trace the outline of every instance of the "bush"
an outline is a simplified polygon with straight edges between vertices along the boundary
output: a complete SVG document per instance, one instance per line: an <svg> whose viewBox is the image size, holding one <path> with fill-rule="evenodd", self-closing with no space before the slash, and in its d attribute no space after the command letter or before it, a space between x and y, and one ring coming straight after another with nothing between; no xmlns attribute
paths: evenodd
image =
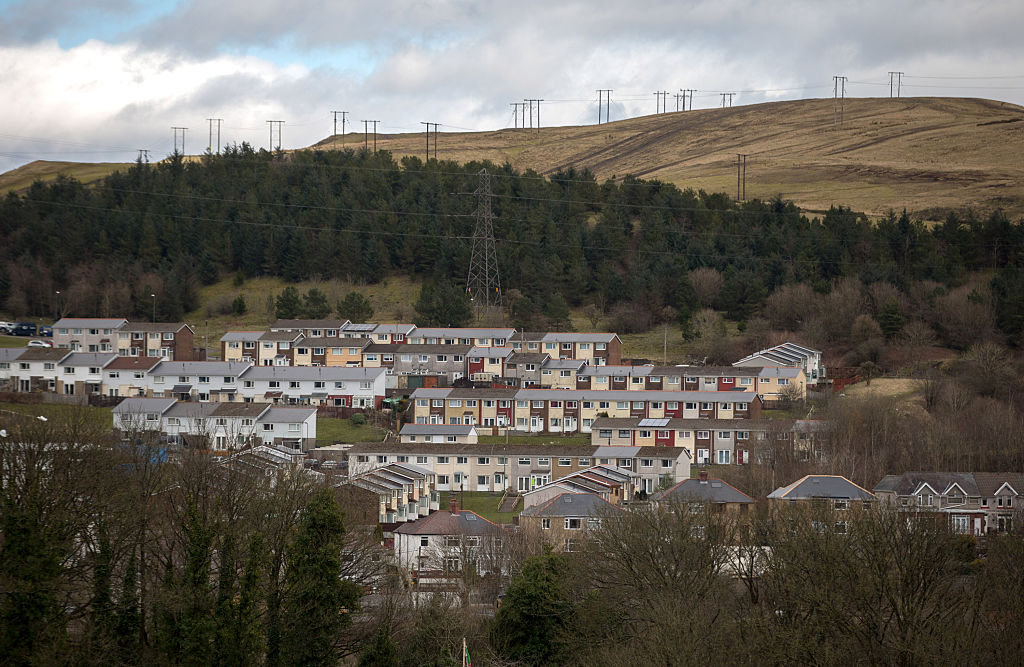
<svg viewBox="0 0 1024 667"><path fill-rule="evenodd" d="M350 419L351 424L354 426L361 426L366 424L367 420L366 416L361 413L355 413Z"/></svg>

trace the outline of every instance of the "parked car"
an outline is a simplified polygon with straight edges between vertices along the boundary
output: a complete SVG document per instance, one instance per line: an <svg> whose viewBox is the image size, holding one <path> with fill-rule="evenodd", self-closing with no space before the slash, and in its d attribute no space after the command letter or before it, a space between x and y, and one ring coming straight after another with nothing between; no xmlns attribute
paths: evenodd
<svg viewBox="0 0 1024 667"><path fill-rule="evenodd" d="M38 331L38 335L42 337L53 337L53 330L52 326L45 326L41 325Z"/></svg>
<svg viewBox="0 0 1024 667"><path fill-rule="evenodd" d="M13 333L15 323L3 321L0 321L0 333L9 335Z"/></svg>
<svg viewBox="0 0 1024 667"><path fill-rule="evenodd" d="M37 339L33 339L28 342L27 347L39 347L48 348L53 347L53 343L49 341L41 340Z"/></svg>
<svg viewBox="0 0 1024 667"><path fill-rule="evenodd" d="M37 324L26 322L20 322L15 325L12 333L15 335L24 336L33 336L37 335Z"/></svg>

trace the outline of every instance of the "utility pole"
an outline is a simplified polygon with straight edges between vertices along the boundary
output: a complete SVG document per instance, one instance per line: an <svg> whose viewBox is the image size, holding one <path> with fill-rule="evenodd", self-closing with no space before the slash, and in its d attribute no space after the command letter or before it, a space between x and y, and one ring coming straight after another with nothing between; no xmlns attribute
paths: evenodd
<svg viewBox="0 0 1024 667"><path fill-rule="evenodd" d="M894 97L894 79L895 81L895 97L900 97L901 81L905 72L895 71L888 72L890 79L890 98Z"/></svg>
<svg viewBox="0 0 1024 667"><path fill-rule="evenodd" d="M333 135L335 147L337 143L337 126L338 114L341 114L342 118L342 149L344 149L344 138L346 117L348 113L347 111L332 111L334 122L334 131Z"/></svg>
<svg viewBox="0 0 1024 667"><path fill-rule="evenodd" d="M668 91L657 91L652 94L656 97L656 114L661 113L667 113L667 103Z"/></svg>
<svg viewBox="0 0 1024 667"><path fill-rule="evenodd" d="M467 281L467 291L479 316L489 314L493 308L501 308L501 295L499 271L496 256L493 228L493 216L491 208L491 177L485 168L478 172L481 181L475 193L478 199L476 214L476 225L473 233L470 266Z"/></svg>
<svg viewBox="0 0 1024 667"><path fill-rule="evenodd" d="M184 157L185 153L185 133L188 128L179 126L172 126L172 130L174 131L174 152L177 153L178 152L177 145L177 141L178 133L180 130L181 136L181 153Z"/></svg>
<svg viewBox="0 0 1024 667"><path fill-rule="evenodd" d="M220 154L220 132L223 119L217 118L207 118L209 125L209 137L208 150L211 154L213 151L213 124L217 122L217 154Z"/></svg>
<svg viewBox="0 0 1024 667"><path fill-rule="evenodd" d="M683 96L683 111L687 111L686 104L686 100L689 96L689 110L692 110L693 94L695 92L695 89L681 89Z"/></svg>
<svg viewBox="0 0 1024 667"><path fill-rule="evenodd" d="M377 151L377 124L381 121L377 120L372 120L373 126L373 145L374 153L378 152Z"/></svg>
<svg viewBox="0 0 1024 667"><path fill-rule="evenodd" d="M139 157L138 158L141 163L143 161L148 164L149 160L148 156L149 150L147 149L138 149L139 153Z"/></svg>
<svg viewBox="0 0 1024 667"><path fill-rule="evenodd" d="M721 93L722 99L722 108L726 108L727 106L730 108L732 107L732 103L733 97L736 93ZM726 102L728 99L728 105Z"/></svg>
<svg viewBox="0 0 1024 667"><path fill-rule="evenodd" d="M610 122L610 95L613 89L598 89L599 96L598 109L599 115L598 124L601 124L601 113L602 99L604 99L606 110L604 121L606 123Z"/></svg>
<svg viewBox="0 0 1024 667"><path fill-rule="evenodd" d="M746 162L747 154L741 154L737 153L737 201L746 201L745 190L745 180ZM741 187L741 181L742 183L742 190Z"/></svg>
<svg viewBox="0 0 1024 667"><path fill-rule="evenodd" d="M282 139L282 128L285 121L281 120L270 120L266 121L269 125L270 131L270 145L269 150L273 152L273 137L275 124L277 126L278 140L277 150L281 151Z"/></svg>
<svg viewBox="0 0 1024 667"><path fill-rule="evenodd" d="M845 92L845 84L847 80L847 76L841 76L833 75L834 85L834 128L844 120Z"/></svg>
<svg viewBox="0 0 1024 667"><path fill-rule="evenodd" d="M420 123L426 126L426 160L429 161L430 157L430 131L432 125L434 128L434 158L437 159L437 151L436 147L438 123L424 122Z"/></svg>
<svg viewBox="0 0 1024 667"><path fill-rule="evenodd" d="M673 94L675 102L675 111L678 112L680 111L680 100L683 99L684 111L685 109L685 96L677 92Z"/></svg>
<svg viewBox="0 0 1024 667"><path fill-rule="evenodd" d="M533 129L533 115L534 103L536 103L536 112L537 124L536 128L539 133L541 126L541 122L540 115L541 103L545 100L536 98L527 98L525 102L529 103L530 119L530 128Z"/></svg>
<svg viewBox="0 0 1024 667"><path fill-rule="evenodd" d="M372 121L363 120L364 126L364 150L368 152L368 139L369 135L368 124Z"/></svg>

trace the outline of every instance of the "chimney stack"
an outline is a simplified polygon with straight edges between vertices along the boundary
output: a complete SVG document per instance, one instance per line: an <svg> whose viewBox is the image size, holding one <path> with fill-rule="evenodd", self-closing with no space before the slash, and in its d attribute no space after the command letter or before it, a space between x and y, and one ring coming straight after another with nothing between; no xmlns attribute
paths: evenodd
<svg viewBox="0 0 1024 667"><path fill-rule="evenodd" d="M707 483L708 477L708 473L706 469L701 469L699 472L699 479L701 483Z"/></svg>
<svg viewBox="0 0 1024 667"><path fill-rule="evenodd" d="M458 513L458 502L457 498L453 496L450 500L450 513L454 515Z"/></svg>

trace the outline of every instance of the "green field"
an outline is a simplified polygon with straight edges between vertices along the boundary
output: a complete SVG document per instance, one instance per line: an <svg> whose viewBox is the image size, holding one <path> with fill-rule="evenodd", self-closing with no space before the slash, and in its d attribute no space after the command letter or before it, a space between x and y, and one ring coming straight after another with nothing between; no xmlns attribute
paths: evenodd
<svg viewBox="0 0 1024 667"><path fill-rule="evenodd" d="M30 419L42 416L57 423L69 423L81 424L81 416L85 415L88 420L88 425L98 429L113 429L113 418L112 408L42 403L33 404L23 403L0 403L0 425L6 425L24 419L16 415L24 415Z"/></svg>
<svg viewBox="0 0 1024 667"><path fill-rule="evenodd" d="M316 443L318 447L336 443L375 442L382 440L383 436L382 430L369 424L358 426L353 425L349 419L317 418L317 434Z"/></svg>
<svg viewBox="0 0 1024 667"><path fill-rule="evenodd" d="M449 509L449 501L453 495L460 499L459 506L462 509L470 510L495 523L512 523L514 517L522 511L522 502L514 512L498 512L497 508L502 494L485 492L451 492L441 491L440 496L440 509L445 510Z"/></svg>
<svg viewBox="0 0 1024 667"><path fill-rule="evenodd" d="M24 337L0 335L0 348L12 348L25 347L31 338Z"/></svg>

